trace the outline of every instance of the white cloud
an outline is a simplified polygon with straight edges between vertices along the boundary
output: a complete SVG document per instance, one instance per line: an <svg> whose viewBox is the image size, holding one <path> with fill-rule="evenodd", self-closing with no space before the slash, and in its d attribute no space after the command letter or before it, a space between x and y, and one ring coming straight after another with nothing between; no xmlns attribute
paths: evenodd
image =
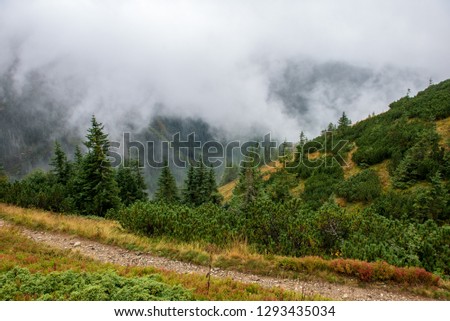
<svg viewBox="0 0 450 321"><path fill-rule="evenodd" d="M75 79L73 84L83 84L85 97L71 113L76 123L96 111L99 118L112 123L133 116L137 124L144 126L152 114L156 102L164 104L166 113L187 116L201 116L212 124L234 130L254 123L293 140L298 136L299 126L312 126L291 117L283 111L280 101L268 100L268 86L273 75L281 71L287 60L322 62L336 61L384 72L386 81L391 80L382 89L369 86L370 82L364 83L365 94L355 100L349 113L354 117L362 117L373 111L379 111L409 85L386 72L386 66L401 70L408 68L426 82L429 76L438 81L450 76L449 55L450 10L447 0L415 1L358 1L354 0L334 1L329 0L283 1L212 1L116 0L112 1L88 0L0 0L0 48L8 48L17 43L21 61L21 73L37 68L46 69L50 77L57 79ZM314 114L304 117L320 126L333 120L336 113L322 98L321 86L311 93ZM5 49L0 55L0 65L9 61Z"/></svg>

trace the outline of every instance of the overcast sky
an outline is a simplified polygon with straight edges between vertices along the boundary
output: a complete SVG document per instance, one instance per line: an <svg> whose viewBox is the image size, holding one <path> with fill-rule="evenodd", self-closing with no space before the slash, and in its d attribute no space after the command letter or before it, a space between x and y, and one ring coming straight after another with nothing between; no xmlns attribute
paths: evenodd
<svg viewBox="0 0 450 321"><path fill-rule="evenodd" d="M436 82L450 78L450 0L403 1L319 0L268 1L260 0L158 1L146 0L0 0L0 69L10 63L13 54L21 58L16 78L18 86L30 70L41 69L54 81L55 93L71 96L81 95L70 112L74 123L83 122L94 112L109 125L118 124L126 118L143 127L156 112L184 116L200 116L212 124L234 132L239 131L245 133L247 129L256 126L292 140L297 138L300 129L306 129L311 135L316 134L344 108L355 121L371 113L386 110L388 103L403 96L409 87L414 91L425 88L430 77ZM309 102L305 117L292 116L282 100L271 94L270 89L293 62L319 66L333 61L370 72L373 79L382 80L383 86L371 86L375 81L366 79L363 88L365 92L349 102L341 94L339 77L333 78L333 84L320 82L307 92L302 91ZM335 93L327 101L322 100L329 92ZM311 72L299 67L298 74Z"/></svg>

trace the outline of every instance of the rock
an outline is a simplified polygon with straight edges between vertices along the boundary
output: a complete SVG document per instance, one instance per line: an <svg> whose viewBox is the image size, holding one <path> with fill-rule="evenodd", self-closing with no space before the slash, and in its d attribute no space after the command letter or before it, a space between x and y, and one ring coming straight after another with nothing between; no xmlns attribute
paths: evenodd
<svg viewBox="0 0 450 321"><path fill-rule="evenodd" d="M348 298L348 294L344 294L343 297L343 299L347 299Z"/></svg>
<svg viewBox="0 0 450 321"><path fill-rule="evenodd" d="M81 246L81 242L76 242L72 245L75 247L80 247Z"/></svg>

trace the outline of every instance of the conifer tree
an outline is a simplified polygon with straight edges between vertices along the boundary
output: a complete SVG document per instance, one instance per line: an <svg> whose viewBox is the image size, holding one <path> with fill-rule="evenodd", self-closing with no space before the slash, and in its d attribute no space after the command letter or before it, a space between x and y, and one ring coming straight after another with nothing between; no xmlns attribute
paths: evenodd
<svg viewBox="0 0 450 321"><path fill-rule="evenodd" d="M84 144L89 149L83 160L83 182L84 214L90 214L104 216L109 209L118 207L120 203L119 192L114 171L108 158L109 143L107 134L104 133L104 126L96 120L94 115L91 120L91 128L88 129L87 140Z"/></svg>
<svg viewBox="0 0 450 321"><path fill-rule="evenodd" d="M307 140L307 138L303 131L301 131L300 136L299 145L302 147L306 144Z"/></svg>
<svg viewBox="0 0 450 321"><path fill-rule="evenodd" d="M84 157L78 144L75 149L74 160L71 167L71 173L70 178L68 182L68 195L72 202L73 211L78 212L82 211L84 206L85 195L84 186Z"/></svg>
<svg viewBox="0 0 450 321"><path fill-rule="evenodd" d="M130 160L125 160L124 164L119 167L116 173L116 181L118 185L119 189L119 196L123 204L127 206L130 205L139 200L145 200L147 196L146 191L147 188L137 160L132 159Z"/></svg>
<svg viewBox="0 0 450 321"><path fill-rule="evenodd" d="M209 171L208 180L209 195L209 199L208 201L213 203L214 204L220 204L223 199L222 195L219 192L217 186L215 172L213 168L211 167Z"/></svg>
<svg viewBox="0 0 450 321"><path fill-rule="evenodd" d="M240 173L238 183L233 191L233 194L241 198L245 206L246 205L255 201L260 194L262 182L261 174L256 164L254 159L251 161L247 161L243 162Z"/></svg>
<svg viewBox="0 0 450 321"><path fill-rule="evenodd" d="M195 203L197 190L194 182L195 172L194 165L190 164L185 182L185 187L183 191L183 201L188 204L193 204Z"/></svg>
<svg viewBox="0 0 450 321"><path fill-rule="evenodd" d="M338 123L338 130L342 131L346 129L351 125L351 121L347 116L345 112L343 112L341 117L339 118Z"/></svg>
<svg viewBox="0 0 450 321"><path fill-rule="evenodd" d="M155 200L167 203L174 203L179 201L178 191L175 180L173 176L170 171L167 161L166 160L158 181L158 189L155 196Z"/></svg>
<svg viewBox="0 0 450 321"><path fill-rule="evenodd" d="M194 181L194 189L196 192L195 196L194 205L198 206L209 201L210 190L209 181L209 177L207 169L202 161L200 161L199 166L195 168Z"/></svg>
<svg viewBox="0 0 450 321"><path fill-rule="evenodd" d="M67 184L70 178L70 164L64 151L63 151L59 142L55 141L54 154L53 158L51 160L50 164L53 168L51 172L56 176L56 182L65 185Z"/></svg>
<svg viewBox="0 0 450 321"><path fill-rule="evenodd" d="M212 168L208 170L208 169L201 160L197 167L190 166L185 183L185 189L183 193L184 198L184 202L191 205L198 206L205 203L211 202L217 204L221 203L222 197L218 191L214 169Z"/></svg>

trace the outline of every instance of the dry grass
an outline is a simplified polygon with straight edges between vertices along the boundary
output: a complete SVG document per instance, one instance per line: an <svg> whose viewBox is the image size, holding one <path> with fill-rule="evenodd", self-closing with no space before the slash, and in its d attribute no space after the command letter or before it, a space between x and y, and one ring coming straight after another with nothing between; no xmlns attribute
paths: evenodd
<svg viewBox="0 0 450 321"><path fill-rule="evenodd" d="M375 170L379 176L383 191L384 191L388 190L391 186L391 181L388 169L388 166L389 160L386 160L378 164L372 166L371 169Z"/></svg>
<svg viewBox="0 0 450 321"><path fill-rule="evenodd" d="M283 167L283 164L281 162L277 161L275 161L261 167L260 170L262 175L262 179L266 181L270 178L272 174L276 172Z"/></svg>
<svg viewBox="0 0 450 321"><path fill-rule="evenodd" d="M301 180L299 184L290 190L291 195L295 197L300 197L303 192L304 192L305 186L305 180Z"/></svg>
<svg viewBox="0 0 450 321"><path fill-rule="evenodd" d="M229 201L232 198L234 189L237 184L237 180L234 180L218 188L219 193L223 196L223 201L225 202Z"/></svg>
<svg viewBox="0 0 450 321"><path fill-rule="evenodd" d="M180 274L170 271L160 270L150 267L126 267L105 263L101 263L76 253L65 250L51 249L46 246L35 242L21 235L16 229L3 227L0 236L0 273L16 267L27 268L32 273L48 273L56 271L60 272L70 270L77 272L105 272L113 270L122 276L131 277L156 276L161 282L172 285L180 285L184 288L192 290L194 299L199 300L303 300L313 300L324 299L318 296L302 296L302 294L275 288L268 289L254 284L246 284L229 279L223 279L211 278L210 291L207 291L207 284L203 275L193 274Z"/></svg>
<svg viewBox="0 0 450 321"><path fill-rule="evenodd" d="M440 136L441 137L440 144L443 147L448 150L450 150L450 117L443 119L436 122L436 130Z"/></svg>
<svg viewBox="0 0 450 321"><path fill-rule="evenodd" d="M357 165L352 159L353 154L357 151L357 146L355 146L347 155L347 157L345 161L346 163L346 165L342 167L344 172L344 178L347 179L352 176L360 172L361 170Z"/></svg>
<svg viewBox="0 0 450 321"><path fill-rule="evenodd" d="M218 188L219 193L223 196L223 202L225 203L231 199L233 195L233 191L236 186L238 182L238 178ZM270 175L274 173L279 169L283 167L283 164L278 161L271 163L267 165L262 166L260 169L262 175L262 179L267 181L270 177Z"/></svg>

